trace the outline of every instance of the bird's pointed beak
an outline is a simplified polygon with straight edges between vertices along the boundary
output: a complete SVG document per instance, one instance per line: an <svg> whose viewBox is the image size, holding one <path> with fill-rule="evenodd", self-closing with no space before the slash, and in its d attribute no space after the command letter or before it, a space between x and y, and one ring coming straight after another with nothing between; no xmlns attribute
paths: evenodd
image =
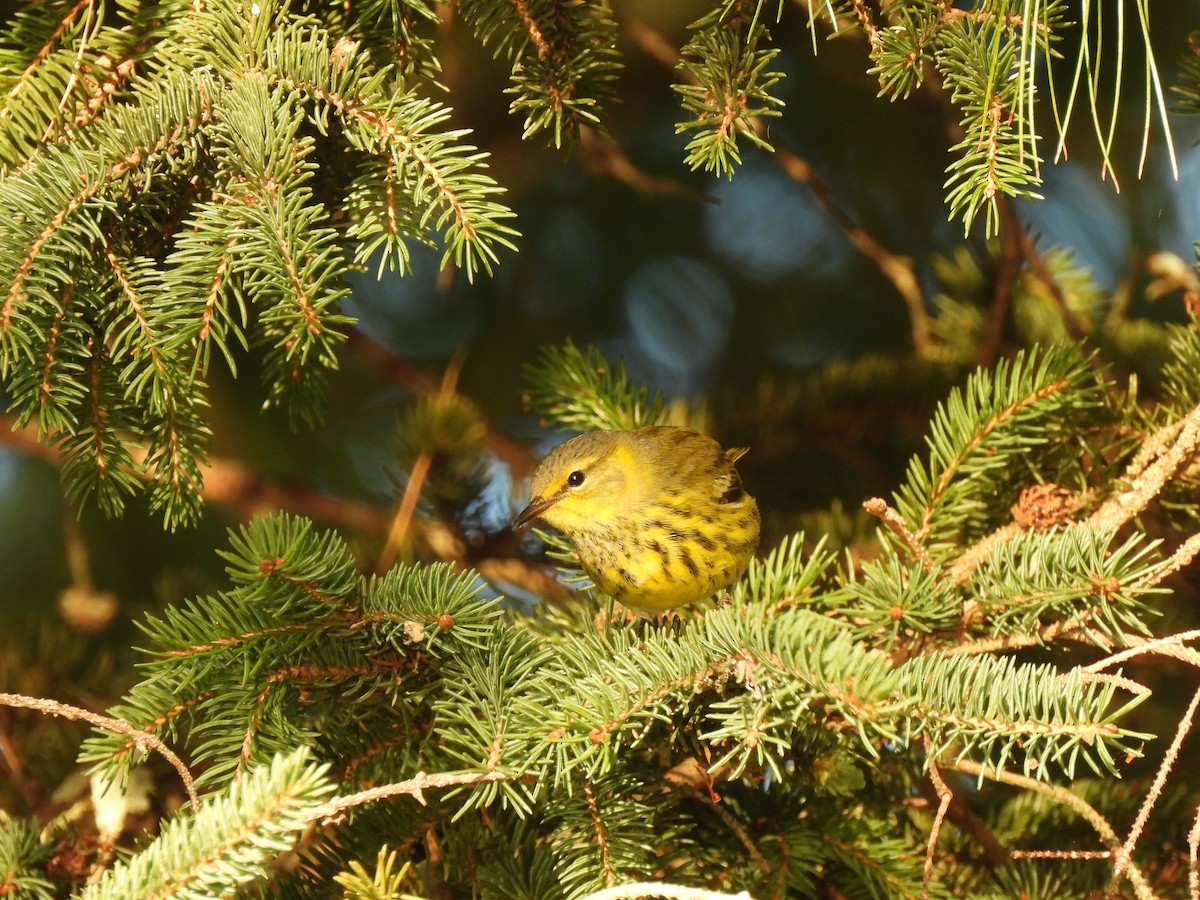
<svg viewBox="0 0 1200 900"><path fill-rule="evenodd" d="M558 496L535 497L529 504L517 517L513 525L513 529L518 530L524 527L538 517L547 509L557 502Z"/></svg>

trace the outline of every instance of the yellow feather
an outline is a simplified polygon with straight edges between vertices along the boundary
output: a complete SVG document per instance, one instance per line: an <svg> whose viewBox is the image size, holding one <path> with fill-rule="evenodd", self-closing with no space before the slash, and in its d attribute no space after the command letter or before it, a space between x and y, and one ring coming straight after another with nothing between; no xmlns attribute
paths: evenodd
<svg viewBox="0 0 1200 900"><path fill-rule="evenodd" d="M761 520L755 499L745 491L734 464L746 451L745 447L723 450L713 438L680 428L657 426L638 430L590 432L571 439L553 450L534 472L531 503L517 518L517 526L539 517L574 541L584 569L598 587L631 609L650 615L695 602L728 588L740 578L757 548Z"/></svg>

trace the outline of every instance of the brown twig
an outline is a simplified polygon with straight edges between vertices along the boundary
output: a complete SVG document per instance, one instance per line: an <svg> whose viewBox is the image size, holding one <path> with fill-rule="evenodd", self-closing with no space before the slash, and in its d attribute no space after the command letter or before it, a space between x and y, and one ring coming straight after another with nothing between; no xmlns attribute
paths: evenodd
<svg viewBox="0 0 1200 900"><path fill-rule="evenodd" d="M661 882L643 882L608 887L581 897L580 900L642 900L642 898L662 898L662 900L754 900L748 891L732 894Z"/></svg>
<svg viewBox="0 0 1200 900"><path fill-rule="evenodd" d="M385 347L358 330L351 330L347 339L357 358L375 370L380 378L400 386L411 393L424 396L436 394L441 388L440 381L390 353ZM499 459L508 465L515 480L530 475L534 467L534 457L528 446L487 423L484 441L487 447Z"/></svg>
<svg viewBox="0 0 1200 900"><path fill-rule="evenodd" d="M388 519L386 511L370 505L325 494L309 487L272 481L253 472L238 462L228 459L210 458L203 470L203 496L206 501L230 506L240 511L245 519L258 514L284 509L345 528L376 535L385 531Z"/></svg>
<svg viewBox="0 0 1200 900"><path fill-rule="evenodd" d="M316 817L326 823L337 820L348 810L353 807L400 795L412 796L421 806L428 805L423 792L428 789L512 780L516 775L494 770L482 772L463 772L441 773L430 775L422 772L404 781L382 785L353 794L333 798L317 810Z"/></svg>
<svg viewBox="0 0 1200 900"><path fill-rule="evenodd" d="M1107 860L1112 858L1113 854L1109 851L1042 850L1012 850L1011 859L1043 859L1077 861Z"/></svg>
<svg viewBox="0 0 1200 900"><path fill-rule="evenodd" d="M210 457L202 468L203 484L202 494L206 501L236 508L247 520L254 514L284 509L349 529L374 534L384 533L388 520L386 511L373 506L328 495L306 487L275 482L257 475L241 464L230 459ZM59 446L39 441L35 427L17 427L15 416L0 415L0 443L59 467L65 462Z"/></svg>
<svg viewBox="0 0 1200 900"><path fill-rule="evenodd" d="M1188 884L1190 897L1194 898L1200 896L1200 807L1198 807L1187 837L1189 852Z"/></svg>
<svg viewBox="0 0 1200 900"><path fill-rule="evenodd" d="M583 782L583 792L588 809L596 845L599 851L600 872L605 886L615 886L617 879L617 874L611 857L610 844L603 818L600 812L591 783L585 778Z"/></svg>
<svg viewBox="0 0 1200 900"><path fill-rule="evenodd" d="M1156 585L1191 564L1200 552L1200 532L1190 536L1174 551L1170 557L1137 582L1137 587L1150 587Z"/></svg>
<svg viewBox="0 0 1200 900"><path fill-rule="evenodd" d="M941 654L948 656L961 655L969 656L985 654L994 654L1006 651L1045 645L1059 639L1084 638L1083 625L1090 617L1086 612L1063 620L1054 622L1040 629L1035 634L1016 634L948 646L940 649ZM1087 642L1095 646L1098 635L1090 635Z"/></svg>
<svg viewBox="0 0 1200 900"><path fill-rule="evenodd" d="M875 23L870 9L863 0L851 0L855 15L872 48L879 46L882 40L879 32L879 28Z"/></svg>
<svg viewBox="0 0 1200 900"><path fill-rule="evenodd" d="M982 366L991 366L998 358L1011 303L1013 285L1018 273L1018 259L1021 247L1020 236L1021 228L1008 202L1002 196L997 201L1001 221L1000 238L1000 256L992 287L992 296L989 308L987 331L977 354L977 362Z"/></svg>
<svg viewBox="0 0 1200 900"><path fill-rule="evenodd" d="M1037 247L1035 242L1027 230L1012 216L1011 221L1015 225L1021 252L1033 272L1046 288L1058 307L1068 331L1074 340L1081 340L1091 332L1090 324L1081 316L1071 309L1065 294Z"/></svg>
<svg viewBox="0 0 1200 900"><path fill-rule="evenodd" d="M932 882L936 847L942 824L954 798L953 793L942 778L935 758L928 757L928 773L939 801L938 808L931 826L923 869L921 900L928 900L930 886ZM925 748L929 751L931 742L927 739Z"/></svg>
<svg viewBox="0 0 1200 900"><path fill-rule="evenodd" d="M668 784L671 789L678 790L693 800L704 805L720 819L739 841L753 862L757 865L764 876L770 876L774 870L772 863L764 856L747 829L730 811L727 804L723 804L714 799L711 787L707 793L698 789L682 779L672 779L668 772Z"/></svg>
<svg viewBox="0 0 1200 900"><path fill-rule="evenodd" d="M1103 816L1084 799L1065 788L1049 784L1027 776L983 766L973 761L965 759L953 760L943 756L940 762L944 769L984 778L1046 796L1054 802L1072 809L1093 828L1102 842L1114 852L1120 849L1121 841L1113 828ZM1124 874L1129 880L1139 900L1154 900L1155 895L1149 883L1138 867L1130 861Z"/></svg>
<svg viewBox="0 0 1200 900"><path fill-rule="evenodd" d="M1146 460L1145 470L1130 480L1127 488L1119 494L1113 495L1086 520L1086 524L1103 531L1114 532L1132 518L1142 512L1181 466L1195 454L1200 441L1200 407L1196 407L1184 418L1173 442L1167 447L1158 437L1163 431L1173 433L1175 425L1166 426L1147 440L1145 455L1140 454L1128 468L1127 473ZM1157 458L1148 462L1157 453Z"/></svg>
<svg viewBox="0 0 1200 900"><path fill-rule="evenodd" d="M1096 673L1141 655L1154 654L1163 655L1182 660L1200 668L1200 654L1182 655L1175 651L1184 649L1183 644L1187 641L1200 638L1200 628L1155 639L1148 639L1131 635L1126 638L1127 642L1136 645L1083 667L1081 671L1088 673Z"/></svg>
<svg viewBox="0 0 1200 900"><path fill-rule="evenodd" d="M350 531L370 535L386 535L391 518L385 509L324 493L304 485L279 482L262 477L237 461L211 457L202 469L203 485L200 491L206 502L231 507L243 521L259 514L285 510ZM438 522L430 522L423 526L419 537L422 549L437 558L467 568L474 568L489 581L497 580L521 587L539 596L564 596L566 592L546 567L532 563L518 556L505 554L505 548L486 544L481 548L471 548ZM15 417L0 415L0 445L8 446L59 467L65 459L58 447L38 440L35 427L15 428Z"/></svg>
<svg viewBox="0 0 1200 900"><path fill-rule="evenodd" d="M976 847L980 848L984 860L994 868L1006 865L1011 858L1009 850L1004 846L990 829L960 797L952 794L952 798L946 814L946 820L968 835ZM914 799L928 809L934 801L941 802L932 785L918 782L917 787L922 796Z"/></svg>
<svg viewBox="0 0 1200 900"><path fill-rule="evenodd" d="M393 567L406 540L409 527L412 522L424 483L428 476L434 461L434 452L425 448L418 455L412 467L399 505L390 525L387 536L376 565L377 574L384 574Z"/></svg>
<svg viewBox="0 0 1200 900"><path fill-rule="evenodd" d="M911 259L891 251L857 223L834 202L830 189L801 156L785 147L776 146L773 158L792 179L807 186L826 214L844 233L856 250L872 262L892 284L904 302L909 315L913 345L918 354L924 354L931 345L930 319L923 290ZM623 32L647 55L674 73L679 59L678 50L653 29L628 16L623 22ZM749 120L756 133L765 140L768 134L768 125L762 117L754 116Z"/></svg>
<svg viewBox="0 0 1200 900"><path fill-rule="evenodd" d="M412 467L399 505L389 527L388 534L376 565L376 574L384 574L392 568L405 545L409 529L413 521L422 490L435 461L436 451L428 447L420 451ZM436 396L443 398L453 394L465 359L465 352L461 349L453 355L444 372Z"/></svg>
<svg viewBox="0 0 1200 900"><path fill-rule="evenodd" d="M179 773L194 810L199 806L199 800L192 775L180 758L156 735L137 728L125 720L102 715L54 700L10 693L0 693L0 704L12 707L30 709L45 714L59 716L73 720L82 720L94 726L126 736L139 751L146 753L154 751L163 756Z"/></svg>
<svg viewBox="0 0 1200 900"><path fill-rule="evenodd" d="M902 516L881 498L877 497L863 501L863 507L866 512L878 518L894 533L903 541L916 558L920 560L926 571L931 572L935 571L937 566L927 550L910 530Z"/></svg>
<svg viewBox="0 0 1200 900"><path fill-rule="evenodd" d="M581 160L585 170L593 177L607 177L626 185L642 198L657 197L672 197L699 204L709 202L708 194L675 178L651 174L635 165L620 143L588 126L579 125L580 146L583 152Z"/></svg>
<svg viewBox="0 0 1200 900"><path fill-rule="evenodd" d="M1025 532L1021 526L1014 522L1009 522L997 529L968 548L948 565L948 572L956 584L963 585L968 581L976 568L996 549L1006 544Z"/></svg>
<svg viewBox="0 0 1200 900"><path fill-rule="evenodd" d="M1177 728L1173 739L1167 750L1124 842L1116 852L1112 877L1110 881L1110 892L1114 891L1119 881L1131 864L1132 853L1138 839L1141 835L1151 812L1161 795L1167 779L1178 759L1181 747L1194 722L1197 710L1200 706L1200 690L1196 690Z"/></svg>

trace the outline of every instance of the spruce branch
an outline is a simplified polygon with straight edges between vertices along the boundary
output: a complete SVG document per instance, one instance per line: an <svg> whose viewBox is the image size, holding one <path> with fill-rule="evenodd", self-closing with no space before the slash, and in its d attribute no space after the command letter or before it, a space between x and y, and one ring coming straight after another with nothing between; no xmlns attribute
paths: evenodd
<svg viewBox="0 0 1200 900"><path fill-rule="evenodd" d="M771 876L773 869L772 864L758 847L745 825L729 810L727 805L720 802L721 798L713 791L711 768L707 771L702 770L699 763L693 759L675 767L667 773L665 779L672 789L681 791L693 800L703 804L715 814L736 837L763 876ZM699 790L690 783L691 769L700 769L700 779L708 788L704 791Z"/></svg>
<svg viewBox="0 0 1200 900"><path fill-rule="evenodd" d="M1098 773L1116 771L1116 758L1141 755L1135 742L1147 739L1147 735L1123 729L1115 723L1145 699L1146 693L1136 694L1120 706L1115 705L1116 684L1089 679L1079 668L1060 673L1050 666L1016 665L1010 658L966 657L939 657L935 655L912 659L896 669L897 689L905 696L916 696L911 727L914 733L928 734L939 751L951 746L959 746L959 759L970 753L984 755L998 772L1017 754L1026 775L1049 779L1051 762L1072 777L1079 761Z"/></svg>
<svg viewBox="0 0 1200 900"><path fill-rule="evenodd" d="M1090 372L1087 359L1070 346L1018 354L1012 362L1002 361L993 371L978 369L962 390L956 389L936 411L928 439L929 461L925 464L915 457L909 465L906 483L896 495L896 506L909 524L917 541L925 545L935 560L946 557L952 548L945 543L957 529L978 527L986 511L985 493L1009 463L1033 448L1056 444L1067 419L1102 404L1100 386Z"/></svg>
<svg viewBox="0 0 1200 900"><path fill-rule="evenodd" d="M826 540L823 536L811 549L806 545L805 534L801 531L787 538L765 555L752 559L743 577L732 589L731 602L739 608L754 608L756 612L764 608L776 613L791 608L803 608L811 604L834 564L836 555L826 547Z"/></svg>
<svg viewBox="0 0 1200 900"><path fill-rule="evenodd" d="M1171 87L1176 97L1181 111L1192 113L1200 112L1200 35L1194 32L1188 36L1186 49L1180 57L1178 65L1179 82Z"/></svg>
<svg viewBox="0 0 1200 900"><path fill-rule="evenodd" d="M14 329L23 304L36 300L41 284L36 280L30 285L39 256L59 239L70 256L85 254L98 229L94 219L80 222L77 233L64 233L64 227L96 201L102 210L110 204L100 194L140 169L142 164L179 151L198 129L210 119L214 110L208 98L217 92L211 79L202 76L169 78L140 108L122 107L101 123L89 142L49 148L30 168L14 173L0 183L0 197L24 211L0 231L0 283L8 285L0 309L0 350L4 350L5 371L12 365L12 350L21 348L22 334Z"/></svg>
<svg viewBox="0 0 1200 900"><path fill-rule="evenodd" d="M652 794L643 794L645 785L639 777L615 775L595 781L585 778L573 785L569 795L552 801L553 831L551 842L557 854L557 873L568 896L576 896L595 886L613 887L631 878L652 877L655 872L670 868L671 858L680 854L670 827L657 815Z"/></svg>
<svg viewBox="0 0 1200 900"><path fill-rule="evenodd" d="M393 180L407 192L412 209L422 226L428 223L441 230L445 262L452 260L472 278L477 271L491 272L498 245L512 249L515 231L503 222L514 214L490 199L502 190L489 178L477 171L486 155L456 141L467 133L459 130L443 132L437 129L450 117L448 109L410 93L389 97L382 89L386 71L369 74L366 59L352 50L336 53L329 35L322 29L301 30L294 28L278 30L265 52L283 86L305 94L334 111L348 128L346 137L358 149L374 154L385 153L394 168ZM393 241L403 237L402 229L388 232Z"/></svg>
<svg viewBox="0 0 1200 900"><path fill-rule="evenodd" d="M660 393L651 397L648 388L630 383L623 361L612 366L596 347L580 349L570 340L562 348L546 347L537 362L526 368L526 379L529 384L528 402L559 426L580 430L597 429L627 430L663 423L664 402Z"/></svg>
<svg viewBox="0 0 1200 900"><path fill-rule="evenodd" d="M758 19L762 5L761 1L749 23L739 12L726 17L719 14L695 24L696 33L681 53L678 65L691 83L673 86L681 96L684 110L691 117L676 125L676 133L696 132L687 146L685 162L693 169L702 168L719 176L730 177L742 160L736 139L742 137L761 149L770 150L771 146L758 134L752 123L755 118L778 115L782 102L770 92L784 76L768 68L779 50L759 48L769 38L766 28Z"/></svg>
<svg viewBox="0 0 1200 900"><path fill-rule="evenodd" d="M405 882L412 874L413 861L405 861L398 872L394 872L398 857L397 851L385 845L381 846L376 857L376 864L373 876L367 872L366 868L359 860L351 860L348 871L339 872L333 879L337 884L345 888L347 900L424 900L403 890Z"/></svg>
<svg viewBox="0 0 1200 900"><path fill-rule="evenodd" d="M297 841L304 829L312 823L332 789L323 767L312 762L306 749L273 758L269 764L257 767L243 780L233 782L221 795L207 798L190 819L174 819L154 841L130 859L109 869L98 882L81 892L83 900L125 900L130 897L175 894L184 896L223 895L233 893L238 886L264 877L268 862Z"/></svg>
<svg viewBox="0 0 1200 900"><path fill-rule="evenodd" d="M986 212L985 233L990 236L1000 229L998 203L1003 196L1041 199L1034 189L1039 180L1033 169L1041 163L1036 150L1036 138L1027 132L1026 111L1018 107L1017 82L1003 82L1000 75L1018 66L1018 46L1006 33L1006 29L991 22L967 24L967 19L957 19L945 28L945 43L938 55L938 63L954 102L962 108L964 138L954 149L960 156L948 167L948 202L952 216L961 216L967 231L980 211Z"/></svg>
<svg viewBox="0 0 1200 900"><path fill-rule="evenodd" d="M43 836L41 823L34 819L16 819L7 815L0 819L0 871L4 871L3 889L14 896L27 897L33 900L54 900L57 896L55 883L42 876L56 846Z"/></svg>
<svg viewBox="0 0 1200 900"><path fill-rule="evenodd" d="M902 516L881 498L875 497L862 502L863 508L870 514L878 518L900 539L913 555L919 560L926 570L931 572L936 569L936 564L925 549L909 529Z"/></svg>
<svg viewBox="0 0 1200 900"><path fill-rule="evenodd" d="M67 67L59 112L80 120L0 178L0 200L19 211L0 230L0 371L13 382L18 415L73 454L63 473L72 498L93 496L113 515L147 481L152 506L172 528L197 516L208 433L202 410L205 376L215 348L232 372L251 342L264 346L268 402L284 404L296 420L311 422L321 413L322 370L332 368L349 319L340 314L345 237L355 240L357 261L383 247L383 259L405 264L405 239L439 240L469 274L493 264L498 246L511 246L510 212L494 200L501 188L482 173L484 154L461 142L464 132L445 128L449 111L394 83L366 52L275 2L244 4L222 0L197 8L172 0L160 21L129 11L126 30L104 24L90 37L72 33L80 48L106 49L101 86L84 76L82 56ZM347 145L362 173L349 187L347 215L335 219L317 198L314 127L324 141ZM38 67L24 73L17 95L43 96ZM57 21L38 23L44 47L66 38ZM126 83L120 103L107 100L120 82ZM148 61L136 74L126 63L135 58Z"/></svg>
<svg viewBox="0 0 1200 900"><path fill-rule="evenodd" d="M65 127L63 112L75 102L94 102L97 89L89 83L91 73L104 71L114 57L119 56L125 36L121 30L104 25L94 3L78 0L73 3L40 3L22 5L0 33L0 88L0 124L4 125L0 139L0 164L5 168L17 166Z"/></svg>
<svg viewBox="0 0 1200 900"><path fill-rule="evenodd" d="M1089 636L1082 627L1089 615L1085 613L1078 616L1053 622L1033 634L1016 634L995 638L966 641L941 648L940 652L946 655L968 655L995 654L1003 652L1047 645L1059 640L1069 640L1084 641L1110 649L1102 644L1103 636L1094 633ZM1131 635L1126 638L1127 643L1136 643L1140 639L1138 635Z"/></svg>
<svg viewBox="0 0 1200 900"><path fill-rule="evenodd" d="M878 77L880 84L880 96L887 96L892 100L908 98L924 81L926 66L932 62L932 54L946 11L931 6L902 7L891 26L880 29L875 26L864 4L856 3L855 8L861 26L868 37L872 60L877 64L869 71Z"/></svg>
<svg viewBox="0 0 1200 900"><path fill-rule="evenodd" d="M889 546L883 550L879 558L863 566L860 574L850 573L837 596L838 610L853 626L854 633L874 646L891 648L893 654L902 655L920 645L932 633L956 630L964 619L964 600L935 568L912 568Z"/></svg>
<svg viewBox="0 0 1200 900"><path fill-rule="evenodd" d="M613 83L622 64L616 46L616 26L607 3L591 1L565 5L538 0L509 0L499 3L468 0L458 5L458 11L485 46L493 46L496 56L503 56L512 64L511 85L506 92L515 96L509 111L525 115L523 138L549 131L556 148L585 127L602 127L602 107L611 97Z"/></svg>
<svg viewBox="0 0 1200 900"><path fill-rule="evenodd" d="M1161 566L1156 543L1134 533L1122 545L1115 545L1115 533L1097 530L1088 524L1044 531L1026 531L996 548L971 575L966 585L987 628L999 633L1032 634L1052 621L1075 621L1077 630L1103 647L1129 633L1149 634L1145 621L1155 612L1146 604L1147 594L1164 592L1151 584Z"/></svg>

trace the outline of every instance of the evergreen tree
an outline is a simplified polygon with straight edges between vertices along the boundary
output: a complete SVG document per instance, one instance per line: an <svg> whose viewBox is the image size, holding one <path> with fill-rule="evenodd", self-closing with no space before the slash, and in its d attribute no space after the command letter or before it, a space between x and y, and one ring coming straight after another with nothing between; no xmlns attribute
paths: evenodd
<svg viewBox="0 0 1200 900"><path fill-rule="evenodd" d="M77 755L93 790L87 816L36 801L0 818L0 893L37 897L345 896L366 898L1169 897L1200 891L1195 775L1181 762L1200 696L1173 697L1164 664L1200 664L1184 573L1200 550L1200 284L1191 268L1162 253L1144 264L1139 291L1184 300L1177 323L1139 317L1064 248L1041 249L1012 206L1041 192L1045 122L1064 138L1075 106L1088 106L1106 168L1115 167L1121 91L1105 96L1112 32L1120 36L1118 89L1140 58L1146 117L1167 126L1165 93L1150 39L1149 8L1042 0L702 4L681 47L666 46L636 14L605 2L301 2L226 0L103 3L44 0L13 13L0 40L0 291L0 365L14 428L56 458L71 503L117 517L139 495L171 531L199 521L207 498L239 496L260 514L229 531L221 582L141 615L137 673L106 674L107 714L47 699L54 682L89 683L51 635L39 649L47 679L9 662L0 700L24 730L4 751L35 747L43 728L74 748L66 718L94 726ZM889 100L932 99L954 134L943 202L970 242L934 263L940 294L926 303L914 266L829 202L829 216L908 304L910 350L841 361L759 385L752 403L681 404L643 385L613 355L568 341L547 345L524 368L525 399L545 424L563 431L706 423L759 445L790 429L836 427L847 409L919 414L924 439L882 497L805 514L771 502L763 549L728 598L657 620L636 620L587 582L564 538L544 533L548 560L478 511L510 442L457 387L458 361L437 386L415 373L395 448L401 495L393 514L270 485L215 458L231 382L261 373L261 402L303 430L322 420L330 375L377 352L353 329L347 278L416 271L422 246L435 246L445 279L502 275L521 226L481 152L438 100L451 17L504 66L521 137L576 151L636 187L658 184L611 135L628 40L672 59L686 168L737 180L749 154L772 150L786 171L822 188L767 125L787 118L782 39L798 16L812 37L839 37ZM105 604L79 555L72 560L76 624ZM1195 109L1200 93L1196 55L1179 65L1178 104ZM1173 161L1169 132L1153 143Z"/></svg>

